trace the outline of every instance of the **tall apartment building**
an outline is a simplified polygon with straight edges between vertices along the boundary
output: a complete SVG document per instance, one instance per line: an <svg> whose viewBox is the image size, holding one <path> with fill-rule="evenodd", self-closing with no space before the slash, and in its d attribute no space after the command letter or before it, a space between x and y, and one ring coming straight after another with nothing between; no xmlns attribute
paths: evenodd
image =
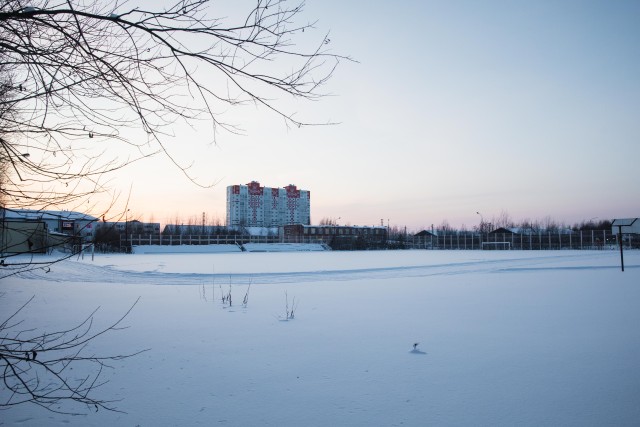
<svg viewBox="0 0 640 427"><path fill-rule="evenodd" d="M283 188L262 187L259 182L253 181L246 185L232 185L227 187L227 206L226 217L228 226L249 226L270 227L294 224L310 225L310 192L306 190L300 190L294 185L289 185Z"/></svg>

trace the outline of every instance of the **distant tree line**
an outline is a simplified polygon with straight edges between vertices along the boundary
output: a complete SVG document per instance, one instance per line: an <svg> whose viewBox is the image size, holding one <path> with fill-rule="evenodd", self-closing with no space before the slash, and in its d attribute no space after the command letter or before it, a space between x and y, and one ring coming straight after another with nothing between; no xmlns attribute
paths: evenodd
<svg viewBox="0 0 640 427"><path fill-rule="evenodd" d="M569 230L574 232L596 230L611 230L612 220L592 218L570 226L549 216L533 220L528 218L518 221L513 220L507 212L503 211L498 215L486 220L482 217L479 224L469 228L464 225L458 228L451 225L447 220L443 220L438 226L432 226L423 230L436 235L465 234L470 235L479 233L484 234L503 228L516 231L521 234L556 233ZM127 235L142 236L153 234L166 236L227 236L249 234L242 226L227 227L221 219L203 213L200 217L196 215L184 219L177 216L172 220L172 224L167 224L151 234L145 224L137 220L131 220L127 222ZM383 242L368 240L362 236L350 238L336 236L328 245L336 250L402 249L412 247L413 237L424 229L412 230L404 226L393 225L387 227L388 233L387 240ZM117 251L122 249L124 230L111 227L98 227L95 236L96 247L105 251ZM347 221L345 224L339 224L339 218L325 217L319 221L318 225L325 226L349 225ZM270 230L268 235L277 235L275 231ZM153 215L149 221L153 223Z"/></svg>
<svg viewBox="0 0 640 427"><path fill-rule="evenodd" d="M457 229L449 224L448 220L444 220L432 231L441 233L464 232L471 232L488 233L500 228L511 229L516 229L522 232L538 233L541 232L557 232L561 230L583 231L590 230L611 230L612 221L608 219L601 219L595 218L570 225L562 221L558 221L549 216L539 219L533 219L527 218L517 221L513 220L508 212L503 211L498 215L494 215L489 219L485 219L481 215L479 225L474 226L470 229L464 225Z"/></svg>

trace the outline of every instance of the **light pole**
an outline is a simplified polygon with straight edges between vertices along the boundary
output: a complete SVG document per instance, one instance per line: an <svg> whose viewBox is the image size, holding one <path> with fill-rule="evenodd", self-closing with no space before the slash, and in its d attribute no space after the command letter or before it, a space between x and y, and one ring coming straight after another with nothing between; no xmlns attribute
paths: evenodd
<svg viewBox="0 0 640 427"><path fill-rule="evenodd" d="M482 236L484 225L484 220L482 215L479 211L475 212L481 217L481 220L479 230L479 243L481 250L482 248Z"/></svg>

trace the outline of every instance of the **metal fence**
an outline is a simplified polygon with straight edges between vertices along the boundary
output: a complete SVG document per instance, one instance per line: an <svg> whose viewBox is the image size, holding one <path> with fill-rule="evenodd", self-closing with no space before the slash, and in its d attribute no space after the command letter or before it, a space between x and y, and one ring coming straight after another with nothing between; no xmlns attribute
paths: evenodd
<svg viewBox="0 0 640 427"><path fill-rule="evenodd" d="M428 236L407 236L406 243L410 248L437 249L476 250L484 249L499 250L561 250L565 249L590 250L615 249L618 244L617 237L609 230L590 230L586 231L577 231L572 233L562 232L533 232L520 234L514 233L472 233L454 232ZM640 248L640 235L624 234L623 239L623 248Z"/></svg>
<svg viewBox="0 0 640 427"><path fill-rule="evenodd" d="M248 243L280 243L280 236L274 236L229 235L173 235L151 234L132 234L126 237L122 236L120 240L121 246L130 246L135 245L139 246L146 245L174 246L175 245L204 245L227 244L240 245Z"/></svg>
<svg viewBox="0 0 640 427"><path fill-rule="evenodd" d="M393 236L384 243L382 247L401 249L476 250L562 250L566 249L583 250L617 249L617 237L609 230L589 230L570 233L545 231L524 233L485 233L459 232L440 232L433 235L421 236L405 235ZM217 235L173 235L151 234L133 234L126 237L122 236L119 247L126 251L130 246L157 245L167 246L180 245L208 245L225 244L242 245L248 243L321 243L330 244L332 243L316 236L287 236ZM626 234L622 236L624 249L640 249L640 235ZM376 249L382 246L377 242Z"/></svg>

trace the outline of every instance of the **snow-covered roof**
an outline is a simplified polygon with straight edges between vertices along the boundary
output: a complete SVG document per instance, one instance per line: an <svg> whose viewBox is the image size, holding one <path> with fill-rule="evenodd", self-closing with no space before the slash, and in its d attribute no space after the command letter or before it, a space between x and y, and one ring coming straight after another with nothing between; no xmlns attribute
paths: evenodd
<svg viewBox="0 0 640 427"><path fill-rule="evenodd" d="M74 211L54 210L42 210L20 209L16 210L8 209L3 209L4 214L7 219L53 220L72 220L95 221L98 219L90 215Z"/></svg>
<svg viewBox="0 0 640 427"><path fill-rule="evenodd" d="M386 230L389 227L377 225L368 226L352 225L333 225L325 224L323 225L301 225L305 228L323 228L346 229L382 229Z"/></svg>
<svg viewBox="0 0 640 427"><path fill-rule="evenodd" d="M511 227L505 229L515 234L535 234L539 233L546 234L550 233L557 234L561 234L565 235L572 234L574 231L569 228L562 228L553 230L541 229L533 229L530 227Z"/></svg>

